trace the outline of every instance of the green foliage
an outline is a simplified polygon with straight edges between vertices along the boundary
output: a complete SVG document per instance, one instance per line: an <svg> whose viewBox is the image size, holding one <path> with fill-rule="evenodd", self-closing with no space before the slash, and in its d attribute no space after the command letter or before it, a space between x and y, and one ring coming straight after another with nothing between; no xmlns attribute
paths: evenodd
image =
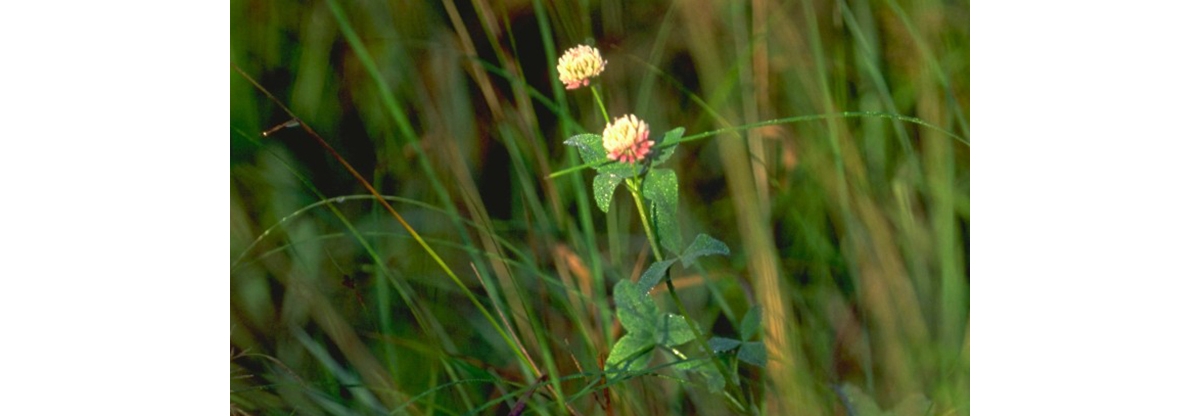
<svg viewBox="0 0 1200 416"><path fill-rule="evenodd" d="M674 171L663 169L651 169L646 176L643 186L643 191L646 198L650 203L651 216L650 221L662 246L673 252L679 253L682 239L678 223L678 202L679 196L677 179Z"/></svg>
<svg viewBox="0 0 1200 416"><path fill-rule="evenodd" d="M607 160L607 155L602 143L602 136L588 133L573 136L564 142L564 144L577 148L581 158L586 165L595 165L597 173L593 180L593 193L596 204L602 212L607 212L616 188L624 179L635 177L639 172L639 166L623 163L618 163Z"/></svg>
<svg viewBox="0 0 1200 416"><path fill-rule="evenodd" d="M578 149L581 158L585 165L594 165L595 170L600 174L608 173L622 179L637 176L641 170L639 166L631 164L612 161L608 160L607 153L604 149L602 135L588 133L573 136L563 143Z"/></svg>
<svg viewBox="0 0 1200 416"><path fill-rule="evenodd" d="M612 200L613 193L621 181L630 178L634 179L627 182L636 196L640 192L646 199L649 204L649 220L660 245L674 253L680 253L682 241L678 220L679 185L675 174L672 170L651 168L640 181L637 178L646 166L638 164L620 163L608 161L606 152L603 146L603 137L597 134L586 133L570 137L563 143L577 149L584 164L594 167L597 173L593 180L593 195L598 208L603 212L607 212ZM655 145L650 165L656 166L667 162L674 153L682 138L684 130L681 126L668 131ZM683 257L685 265L689 265L696 255ZM725 250L724 254L728 254L728 248L722 244ZM717 247L704 247L712 250Z"/></svg>
<svg viewBox="0 0 1200 416"><path fill-rule="evenodd" d="M618 310L618 317L628 332L614 346L606 364L606 369L633 371L644 369L648 364L648 356L645 352L657 345L672 347L688 343L696 338L683 316L660 312L647 293L665 277L670 266L682 260L689 266L699 257L713 255L729 255L729 250L725 244L705 234L699 234L681 257L653 263L643 274L636 285L622 279L614 288L614 295ZM675 367L681 370L699 374L710 392L720 392L726 382L712 359L691 359L682 362ZM743 360L760 366L765 364L765 349L760 348L762 342L756 342L757 346L743 347L738 354ZM742 345L742 341L715 337L708 341L715 353L724 352ZM677 351L671 350L682 359Z"/></svg>
<svg viewBox="0 0 1200 416"><path fill-rule="evenodd" d="M685 131L684 127L677 127L665 133L661 139L657 141L654 147L655 151L653 157L652 166L657 166L668 161L674 153L678 146L682 138Z"/></svg>
<svg viewBox="0 0 1200 416"><path fill-rule="evenodd" d="M753 342L743 342L738 351L737 357L743 361L761 367L766 366L767 356L764 343L758 341Z"/></svg>
<svg viewBox="0 0 1200 416"><path fill-rule="evenodd" d="M649 363L649 352L657 345L674 347L694 340L699 334L685 316L659 312L648 294L666 275L672 264L680 261L689 268L698 257L718 254L727 256L731 253L725 244L705 234L700 234L681 256L663 260L658 244L673 253L680 253L682 241L678 220L679 184L674 171L649 167L660 165L669 160L682 140L684 128L678 127L664 134L655 144L648 164L613 163L608 161L601 136L594 134L575 135L563 143L577 149L584 164L595 168L597 173L593 180L594 200L601 211L607 213L615 190L622 180L626 183L637 205L639 213L652 240L657 261L645 271L635 287L627 281L621 280L614 289L618 317L628 332L614 344L605 366L607 370L642 371ZM701 374L709 391L718 392L728 381L713 360L685 361L678 368ZM755 351L760 354L747 353L751 361L765 362L765 351ZM671 350L678 358L687 359L679 351ZM649 208L649 219L644 208L643 197ZM596 95L597 102L603 107L603 101Z"/></svg>
<svg viewBox="0 0 1200 416"><path fill-rule="evenodd" d="M638 186L649 203L650 221L661 244L672 252L678 253L681 249L681 237L678 222L678 209L679 191L678 181L673 171L665 169L649 169L642 182L633 181L631 186ZM645 167L639 164L619 163L608 160L601 135L587 133L573 136L563 143L577 149L584 164L594 167L597 173L593 180L593 195L598 208L603 212L607 212L612 200L613 193L621 181L628 178L636 178ZM655 145L651 166L656 166L667 162L674 153L685 131L681 126L667 132ZM689 257L684 263L690 263Z"/></svg>
<svg viewBox="0 0 1200 416"><path fill-rule="evenodd" d="M740 340L721 337L713 337L708 341L710 347L714 352L719 353L726 352L734 349L741 345L742 342Z"/></svg>
<svg viewBox="0 0 1200 416"><path fill-rule="evenodd" d="M638 292L633 283L627 280L621 280L614 286L613 293L614 299L617 309L617 316L627 333L642 334L650 335L646 338L652 340L658 329L658 321L662 315L657 305L647 296Z"/></svg>
<svg viewBox="0 0 1200 416"><path fill-rule="evenodd" d="M761 329L761 317L762 311L760 306L754 306L747 311L742 320L739 329L741 335L741 339L747 341L755 337Z"/></svg>
<svg viewBox="0 0 1200 416"><path fill-rule="evenodd" d="M737 358L746 363L762 367L766 365L767 357L765 346L762 341L750 341L760 329L761 319L761 308L756 306L749 309L741 321L740 330L742 336L741 340L715 336L709 339L708 344L715 353L722 353L736 350Z"/></svg>
<svg viewBox="0 0 1200 416"><path fill-rule="evenodd" d="M630 372L646 369L656 344L647 334L640 332L631 332L623 336L614 344L605 364L606 371L616 370Z"/></svg>
<svg viewBox="0 0 1200 416"><path fill-rule="evenodd" d="M748 342L724 337L713 337L708 340L709 347L716 353L724 353L736 350L737 358L745 362L756 366L763 367L766 365L767 358L765 346L761 341Z"/></svg>
<svg viewBox="0 0 1200 416"><path fill-rule="evenodd" d="M694 359L682 362L676 365L675 368L692 373L697 374L703 379L705 386L710 393L720 393L724 386L724 379L716 367L716 363L710 359Z"/></svg>
<svg viewBox="0 0 1200 416"><path fill-rule="evenodd" d="M596 175L593 181L593 192L596 203L600 210L607 213L616 187L623 181L623 178L612 172L604 172Z"/></svg>
<svg viewBox="0 0 1200 416"><path fill-rule="evenodd" d="M648 362L648 356L644 357L640 356L644 351L658 345L669 347L679 346L696 339L682 316L661 312L653 300L644 293L640 293L635 285L627 280L621 280L615 285L613 294L617 308L617 316L627 333L614 346L606 362L606 369L618 368L629 371L643 370ZM627 363L632 357L636 360Z"/></svg>
<svg viewBox="0 0 1200 416"><path fill-rule="evenodd" d="M706 234L701 233L696 236L692 243L683 253L680 257L680 259L684 267L690 267L697 258L702 256L717 255L729 256L730 252L728 246L722 242Z"/></svg>
<svg viewBox="0 0 1200 416"><path fill-rule="evenodd" d="M725 382L713 360L705 358L696 358L688 359L673 348L695 340L694 334L688 326L683 316L661 312L653 300L628 280L621 280L614 286L614 295L619 319L626 332L615 344L605 364L605 371L631 372L644 370L648 366L652 351L659 346L669 349L680 361L675 367L680 370L697 374L704 380L704 384L710 392L720 392Z"/></svg>
<svg viewBox="0 0 1200 416"><path fill-rule="evenodd" d="M665 276L670 267L681 260L685 267L690 267L698 257L714 255L729 255L729 249L724 243L704 233L697 235L693 242L683 254L675 258L655 262L642 274L637 284L638 292L644 294L649 293Z"/></svg>
<svg viewBox="0 0 1200 416"><path fill-rule="evenodd" d="M661 337L657 342L661 345L670 347L682 345L695 339L694 333L690 330L684 317L679 315L668 313L664 313L660 319L659 332Z"/></svg>
<svg viewBox="0 0 1200 416"><path fill-rule="evenodd" d="M563 144L577 148L583 163L589 165L606 162L607 158L605 150L602 143L602 135L591 133L586 133L573 136L566 140Z"/></svg>
<svg viewBox="0 0 1200 416"><path fill-rule="evenodd" d="M642 275L637 282L638 292L642 294L647 294L665 277L668 270L679 259L672 259L668 260L660 261L651 264Z"/></svg>

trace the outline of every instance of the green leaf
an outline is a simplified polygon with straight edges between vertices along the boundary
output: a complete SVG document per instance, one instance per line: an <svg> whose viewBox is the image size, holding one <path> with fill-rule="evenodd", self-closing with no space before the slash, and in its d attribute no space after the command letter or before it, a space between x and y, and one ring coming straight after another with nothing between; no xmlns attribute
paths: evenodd
<svg viewBox="0 0 1200 416"><path fill-rule="evenodd" d="M665 133L661 139L655 143L654 148L655 155L653 156L652 166L656 166L668 161L675 151L678 146L678 144L684 133L684 127L678 127Z"/></svg>
<svg viewBox="0 0 1200 416"><path fill-rule="evenodd" d="M680 252L682 241L677 220L678 192L678 185L675 173L671 170L661 169L651 169L646 176L642 187L645 197L650 201L651 211L651 221L659 238L659 242L665 247L675 253Z"/></svg>
<svg viewBox="0 0 1200 416"><path fill-rule="evenodd" d="M573 136L563 143L570 146L576 147L580 153L581 158L584 163L589 164L602 160L607 160L607 156L602 143L602 136L590 133L586 133Z"/></svg>
<svg viewBox="0 0 1200 416"><path fill-rule="evenodd" d="M667 346L677 346L691 341L695 339L695 335L691 330L683 316L668 313L661 316L659 328L660 328L658 339L660 344Z"/></svg>
<svg viewBox="0 0 1200 416"><path fill-rule="evenodd" d="M600 173L607 173L615 175L620 178L627 178L637 176L644 167L644 165L638 164L633 164L611 161L610 162L599 166L595 169Z"/></svg>
<svg viewBox="0 0 1200 416"><path fill-rule="evenodd" d="M645 295L649 293L665 276L667 271L678 259L672 259L653 263L642 275L637 283L638 293Z"/></svg>
<svg viewBox="0 0 1200 416"><path fill-rule="evenodd" d="M654 341L643 334L635 333L627 333L615 343L611 352L606 360L605 367L606 371L616 369L623 371L639 371L645 369L652 355L653 349L655 345Z"/></svg>
<svg viewBox="0 0 1200 416"><path fill-rule="evenodd" d="M746 342L742 343L741 347L738 351L738 358L743 361L750 364L762 367L765 367L767 359L765 344L755 341L757 342Z"/></svg>
<svg viewBox="0 0 1200 416"><path fill-rule="evenodd" d="M710 348L716 353L720 353L728 351L738 347L743 343L739 340L721 337L712 337L708 342Z"/></svg>
<svg viewBox="0 0 1200 416"><path fill-rule="evenodd" d="M595 134L586 133L574 136L563 143L577 148L580 153L581 158L585 164L604 162L595 168L599 174L593 179L594 197L597 205L602 211L607 213L614 192L617 186L623 179L635 176L640 172L640 165L613 162L608 160L607 155L602 143L602 136Z"/></svg>
<svg viewBox="0 0 1200 416"><path fill-rule="evenodd" d="M597 205L601 211L607 213L616 187L622 182L622 178L611 172L609 173L600 173L596 175L593 181L593 185L594 197Z"/></svg>
<svg viewBox="0 0 1200 416"><path fill-rule="evenodd" d="M747 311L740 324L740 332L742 340L748 341L756 336L761 328L761 306L754 306Z"/></svg>
<svg viewBox="0 0 1200 416"><path fill-rule="evenodd" d="M684 252L681 257L684 267L689 267L698 257L718 254L728 256L730 253L729 247L722 242L706 234L701 233L697 235L693 242Z"/></svg>
<svg viewBox="0 0 1200 416"><path fill-rule="evenodd" d="M627 332L640 334L649 339L654 340L653 335L659 332L658 327L660 312L657 306L650 297L638 292L637 287L630 280L622 279L615 285L613 294L617 308L618 318Z"/></svg>
<svg viewBox="0 0 1200 416"><path fill-rule="evenodd" d="M698 374L704 378L707 389L712 393L720 393L724 386L724 380L722 376L711 359L702 359L698 360L693 360L681 363L675 367L678 369Z"/></svg>

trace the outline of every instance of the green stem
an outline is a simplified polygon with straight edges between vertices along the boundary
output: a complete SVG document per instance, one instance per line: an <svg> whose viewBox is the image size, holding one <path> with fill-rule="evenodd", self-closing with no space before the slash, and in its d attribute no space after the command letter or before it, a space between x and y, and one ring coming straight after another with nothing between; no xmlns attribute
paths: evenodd
<svg viewBox="0 0 1200 416"><path fill-rule="evenodd" d="M595 99L598 104L603 116L605 120L606 125L610 123L610 120L605 108L604 104L599 94L594 85L589 86L589 87Z"/></svg>
<svg viewBox="0 0 1200 416"><path fill-rule="evenodd" d="M602 159L588 164L584 164L573 166L573 167L557 171L545 177L545 179L551 179L571 173L589 168L596 168L606 163L609 163L610 161Z"/></svg>
<svg viewBox="0 0 1200 416"><path fill-rule="evenodd" d="M641 178L635 177L626 179L626 184L632 195L645 231L650 242L653 253L655 257L656 261L663 261L663 256L659 246L657 236L648 218L643 200L643 196L641 192Z"/></svg>

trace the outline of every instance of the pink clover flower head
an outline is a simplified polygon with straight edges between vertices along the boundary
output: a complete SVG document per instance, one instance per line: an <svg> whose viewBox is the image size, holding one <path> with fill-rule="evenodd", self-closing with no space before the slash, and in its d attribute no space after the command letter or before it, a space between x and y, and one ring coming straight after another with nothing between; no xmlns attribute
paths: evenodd
<svg viewBox="0 0 1200 416"><path fill-rule="evenodd" d="M566 90L572 90L584 86L588 86L590 78L598 76L604 69L607 62L601 58L598 50L590 46L580 45L566 51L558 60L557 69L560 81L564 82Z"/></svg>
<svg viewBox="0 0 1200 416"><path fill-rule="evenodd" d="M633 115L625 115L608 124L603 132L602 139L603 146L607 153L608 159L633 164L641 161L650 153L651 147L656 143L649 139L649 129L647 124Z"/></svg>

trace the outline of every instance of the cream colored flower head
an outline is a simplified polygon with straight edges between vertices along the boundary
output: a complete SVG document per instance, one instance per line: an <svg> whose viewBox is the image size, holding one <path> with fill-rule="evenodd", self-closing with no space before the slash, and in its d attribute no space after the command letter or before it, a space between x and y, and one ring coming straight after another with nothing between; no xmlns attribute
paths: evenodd
<svg viewBox="0 0 1200 416"><path fill-rule="evenodd" d="M589 79L598 76L604 69L606 62L601 57L598 50L590 46L580 45L570 49L562 55L558 61L557 70L559 74L559 79L565 84L567 91L589 85Z"/></svg>
<svg viewBox="0 0 1200 416"><path fill-rule="evenodd" d="M647 124L633 115L627 115L618 118L606 126L602 136L603 146L607 153L608 159L633 164L641 161L650 153L651 147L656 143L649 139L649 129Z"/></svg>

